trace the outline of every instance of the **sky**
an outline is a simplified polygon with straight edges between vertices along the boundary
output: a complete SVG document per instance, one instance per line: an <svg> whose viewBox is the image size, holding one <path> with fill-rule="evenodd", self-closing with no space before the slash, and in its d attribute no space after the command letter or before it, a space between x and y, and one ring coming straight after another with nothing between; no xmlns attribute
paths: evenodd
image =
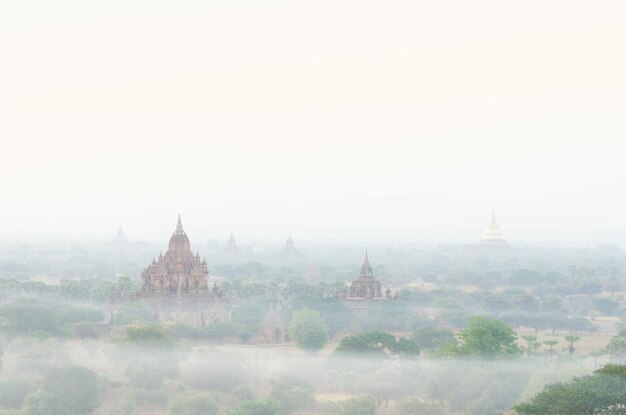
<svg viewBox="0 0 626 415"><path fill-rule="evenodd" d="M186 229L198 238L226 239L231 231L243 239L283 240L290 233L297 240L334 239L369 239L415 241L471 241L478 238L494 210L507 239L525 241L584 241L625 243L626 111L626 2L619 0L453 0L187 1L116 0L105 2L26 0L0 3L0 233L4 239L35 237L110 237L121 224L131 239L162 240L174 229L177 214L181 212Z"/></svg>

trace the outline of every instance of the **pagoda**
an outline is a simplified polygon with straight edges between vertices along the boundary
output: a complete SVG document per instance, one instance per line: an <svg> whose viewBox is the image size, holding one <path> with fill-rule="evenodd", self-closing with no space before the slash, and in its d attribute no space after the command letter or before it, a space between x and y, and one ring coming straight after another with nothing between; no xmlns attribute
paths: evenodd
<svg viewBox="0 0 626 415"><path fill-rule="evenodd" d="M366 252L364 261L361 267L360 273L357 279L353 281L350 287L349 299L358 299L362 300L371 299L383 299L382 284L374 276L373 271L368 258L368 253Z"/></svg>
<svg viewBox="0 0 626 415"><path fill-rule="evenodd" d="M118 227L118 231L115 236L111 239L110 245L116 247L123 247L129 244L129 241L126 236L122 228L122 226Z"/></svg>
<svg viewBox="0 0 626 415"><path fill-rule="evenodd" d="M206 260L200 258L199 254L194 255L191 250L189 239L185 232L179 214L176 229L170 239L168 249L165 255L159 254L158 260L155 258L142 273L142 282L141 295L145 296L156 295L172 295L181 296L189 294L199 294L208 292L207 277L209 273Z"/></svg>
<svg viewBox="0 0 626 415"><path fill-rule="evenodd" d="M231 234L226 246L223 251L226 253L235 254L239 252L239 248L238 247L235 239L232 233Z"/></svg>
<svg viewBox="0 0 626 415"><path fill-rule="evenodd" d="M281 252L282 255L287 256L292 256L298 254L298 250L295 248L295 244L290 234L288 238L286 241L284 249Z"/></svg>
<svg viewBox="0 0 626 415"><path fill-rule="evenodd" d="M503 234L497 222L495 217L495 213L493 213L490 221L483 232L483 236L481 240L481 246L496 247L509 247L509 245L503 237Z"/></svg>

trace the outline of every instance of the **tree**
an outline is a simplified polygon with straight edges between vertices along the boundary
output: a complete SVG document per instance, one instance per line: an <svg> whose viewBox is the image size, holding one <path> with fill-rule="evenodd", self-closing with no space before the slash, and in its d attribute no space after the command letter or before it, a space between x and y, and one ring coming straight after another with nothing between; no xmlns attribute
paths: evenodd
<svg viewBox="0 0 626 415"><path fill-rule="evenodd" d="M242 403L233 410L232 415L278 415L282 413L282 409L280 403L272 399L265 399L267 400L247 401Z"/></svg>
<svg viewBox="0 0 626 415"><path fill-rule="evenodd" d="M521 354L521 350L517 344L517 336L512 328L501 321L488 319L481 317L476 317L471 319L466 329L461 332L460 337L462 344L456 348L456 354L466 356L470 356L482 358L488 358L509 357Z"/></svg>
<svg viewBox="0 0 626 415"><path fill-rule="evenodd" d="M567 335L569 336L565 336L565 340L569 343L568 350L569 354L573 354L575 350L574 345L574 343L580 340L580 337L575 335Z"/></svg>
<svg viewBox="0 0 626 415"><path fill-rule="evenodd" d="M595 308L601 315L614 316L619 315L620 311L620 303L614 300L607 298L601 298L593 300L593 304Z"/></svg>
<svg viewBox="0 0 626 415"><path fill-rule="evenodd" d="M331 413L334 415L375 415L376 413L377 405L376 401L373 397L369 396L364 396L360 397L352 398L341 403L337 404Z"/></svg>
<svg viewBox="0 0 626 415"><path fill-rule="evenodd" d="M174 345L173 341L158 324L150 324L150 325L134 327L135 326L128 327L125 332L125 343L129 345L155 348L158 349L171 349Z"/></svg>
<svg viewBox="0 0 626 415"><path fill-rule="evenodd" d="M454 346L457 342L456 338L453 332L445 330L439 330L432 328L425 327L416 329L412 334L410 339L415 345L418 351L424 350L431 351L437 351L448 346Z"/></svg>
<svg viewBox="0 0 626 415"><path fill-rule="evenodd" d="M342 301L338 298L334 297L323 298L317 297L303 297L295 299L292 303L292 306L297 309L306 307L319 312L323 317L331 334L335 334L343 330L347 329L352 321L352 310Z"/></svg>
<svg viewBox="0 0 626 415"><path fill-rule="evenodd" d="M577 377L567 383L556 383L548 385L529 402L515 405L512 410L519 415L567 415L608 414L624 414L624 396L626 396L626 366L609 364L587 376Z"/></svg>
<svg viewBox="0 0 626 415"><path fill-rule="evenodd" d="M289 326L289 333L292 339L295 341L296 345L302 349L313 352L320 350L326 345L329 336L327 327L323 318L319 312L306 308L295 312Z"/></svg>
<svg viewBox="0 0 626 415"><path fill-rule="evenodd" d="M399 402L392 411L392 415L413 415L417 414L424 415L446 415L449 413L443 403L435 401L427 401L420 397L412 397Z"/></svg>
<svg viewBox="0 0 626 415"><path fill-rule="evenodd" d="M285 376L278 381L272 382L272 390L269 397L281 403L283 413L288 414L298 410L304 410L311 406L315 403L315 394L311 385L304 381L294 376Z"/></svg>
<svg viewBox="0 0 626 415"><path fill-rule="evenodd" d="M72 326L72 333L76 336L83 340L91 338L98 338L98 332L96 326L92 323L85 321L80 322L76 323Z"/></svg>
<svg viewBox="0 0 626 415"><path fill-rule="evenodd" d="M8 409L17 409L21 407L26 397L31 391L31 385L26 381L19 379L9 379L0 382L0 407Z"/></svg>
<svg viewBox="0 0 626 415"><path fill-rule="evenodd" d="M531 355L536 349L538 349L541 344L540 342L537 342L537 336L531 335L525 335L521 337L527 342L527 355Z"/></svg>
<svg viewBox="0 0 626 415"><path fill-rule="evenodd" d="M395 337L387 333L375 331L377 332L373 332L363 333L343 338L336 350L337 353L348 353L364 355L371 355L384 356L393 353L397 347L397 343Z"/></svg>
<svg viewBox="0 0 626 415"><path fill-rule="evenodd" d="M554 354L555 352L554 345L555 347L558 343L558 341L556 340L550 339L552 340L547 340L543 342L549 348L548 351L549 354Z"/></svg>
<svg viewBox="0 0 626 415"><path fill-rule="evenodd" d="M626 354L626 337L620 333L620 335L613 337L609 342L606 347L606 351L611 354L616 355L621 355Z"/></svg>
<svg viewBox="0 0 626 415"><path fill-rule="evenodd" d="M125 325L135 321L142 322L151 323L155 321L154 311L148 306L144 304L136 302L128 302L116 307L116 313L114 317L114 325Z"/></svg>
<svg viewBox="0 0 626 415"><path fill-rule="evenodd" d="M173 398L168 407L170 414L175 415L218 415L219 411L215 402L215 398L213 394L200 392L189 392L177 396Z"/></svg>
<svg viewBox="0 0 626 415"><path fill-rule="evenodd" d="M42 386L40 390L28 396L23 409L27 415L86 415L92 413L99 405L98 398L97 381L95 373L88 369L80 366L71 366L67 367L55 367L50 369L42 381Z"/></svg>

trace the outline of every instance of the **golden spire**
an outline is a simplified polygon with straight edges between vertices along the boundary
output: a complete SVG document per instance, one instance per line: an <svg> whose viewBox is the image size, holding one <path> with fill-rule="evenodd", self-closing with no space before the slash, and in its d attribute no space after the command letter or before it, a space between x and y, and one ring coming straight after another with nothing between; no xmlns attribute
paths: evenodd
<svg viewBox="0 0 626 415"><path fill-rule="evenodd" d="M503 239L503 235L501 230L496 220L495 216L495 212L492 212L491 220L485 229L483 236L483 240L499 240Z"/></svg>

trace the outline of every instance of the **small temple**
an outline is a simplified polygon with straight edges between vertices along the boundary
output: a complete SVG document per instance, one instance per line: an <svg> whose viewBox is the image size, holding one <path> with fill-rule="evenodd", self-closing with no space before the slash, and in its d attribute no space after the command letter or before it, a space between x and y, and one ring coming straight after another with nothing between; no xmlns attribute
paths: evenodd
<svg viewBox="0 0 626 415"><path fill-rule="evenodd" d="M286 256L290 256L298 254L298 250L295 248L295 244L290 234L288 238L286 241L284 249L281 252L281 254Z"/></svg>
<svg viewBox="0 0 626 415"><path fill-rule="evenodd" d="M122 226L118 227L118 231L111 241L111 245L116 246L124 246L128 244L129 244L129 242L122 228Z"/></svg>
<svg viewBox="0 0 626 415"><path fill-rule="evenodd" d="M508 247L509 245L503 237L503 234L497 222L495 217L495 213L493 213L490 221L483 232L483 236L481 240L481 246L498 247Z"/></svg>
<svg viewBox="0 0 626 415"><path fill-rule="evenodd" d="M362 300L371 299L383 299L382 285L381 282L376 279L373 273L373 270L369 262L368 253L366 252L364 261L361 267L360 273L357 279L353 281L350 287L349 299L358 299Z"/></svg>
<svg viewBox="0 0 626 415"><path fill-rule="evenodd" d="M230 254L235 254L239 252L239 248L233 235L231 231L230 237L223 251Z"/></svg>
<svg viewBox="0 0 626 415"><path fill-rule="evenodd" d="M286 326L285 321L282 315L282 309L279 303L275 306L271 304L267 313L260 324L262 340L262 342L272 344L280 344L285 343L286 335Z"/></svg>

